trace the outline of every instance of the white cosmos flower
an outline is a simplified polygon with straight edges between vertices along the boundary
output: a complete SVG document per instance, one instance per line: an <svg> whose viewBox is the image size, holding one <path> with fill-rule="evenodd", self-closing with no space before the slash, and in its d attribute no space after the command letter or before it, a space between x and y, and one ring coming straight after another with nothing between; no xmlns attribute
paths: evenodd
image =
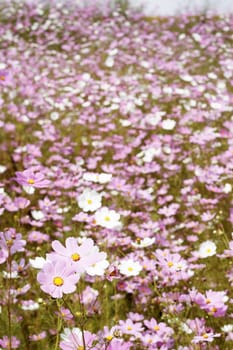
<svg viewBox="0 0 233 350"><path fill-rule="evenodd" d="M226 325L225 325L222 327L221 328L222 331L226 333L232 332L233 330L233 324L228 324Z"/></svg>
<svg viewBox="0 0 233 350"><path fill-rule="evenodd" d="M134 243L136 242L132 242L132 246L136 248L143 248L147 247L151 245L155 242L155 238L145 237L145 238L141 240L141 238L138 242Z"/></svg>
<svg viewBox="0 0 233 350"><path fill-rule="evenodd" d="M29 262L32 267L38 269L42 269L46 261L43 257L37 257L34 259L29 259Z"/></svg>
<svg viewBox="0 0 233 350"><path fill-rule="evenodd" d="M111 68L109 67L113 67L114 63L114 58L112 57L107 57L106 61L105 62L105 66Z"/></svg>
<svg viewBox="0 0 233 350"><path fill-rule="evenodd" d="M6 171L7 167L6 166L0 165L0 173L4 173Z"/></svg>
<svg viewBox="0 0 233 350"><path fill-rule="evenodd" d="M4 271L3 272L3 277L7 279L10 279L19 278L18 273L17 271L12 271L11 273Z"/></svg>
<svg viewBox="0 0 233 350"><path fill-rule="evenodd" d="M120 219L120 214L113 210L110 210L106 207L102 207L102 208L96 211L95 214L95 218L96 224L106 228L113 229L117 228L120 224L121 226Z"/></svg>
<svg viewBox="0 0 233 350"><path fill-rule="evenodd" d="M83 178L84 180L88 181L102 184L110 182L112 178L112 174L106 173L84 173Z"/></svg>
<svg viewBox="0 0 233 350"><path fill-rule="evenodd" d="M91 276L103 276L105 272L105 269L109 266L109 262L107 260L104 260L100 261L87 268L86 269L87 274Z"/></svg>
<svg viewBox="0 0 233 350"><path fill-rule="evenodd" d="M94 211L100 208L101 206L102 195L97 192L94 190L89 189L85 189L82 193L82 194L77 197L78 204L81 209L85 212L90 211Z"/></svg>
<svg viewBox="0 0 233 350"><path fill-rule="evenodd" d="M120 273L126 276L136 276L140 273L143 268L138 262L131 259L127 259L129 260L122 261L119 266L119 269Z"/></svg>
<svg viewBox="0 0 233 350"><path fill-rule="evenodd" d="M163 120L162 124L162 128L165 130L173 130L176 124L176 121L171 119L166 119L164 120Z"/></svg>
<svg viewBox="0 0 233 350"><path fill-rule="evenodd" d="M37 302L29 301L30 302L26 302L20 307L24 310L26 311L30 310L28 311L33 311L39 309L39 304Z"/></svg>
<svg viewBox="0 0 233 350"><path fill-rule="evenodd" d="M32 186L23 186L24 191L28 194L34 194L35 190L36 189Z"/></svg>
<svg viewBox="0 0 233 350"><path fill-rule="evenodd" d="M161 153L161 149L159 147L157 148L152 147L147 149L137 154L137 155L140 159L141 157L143 161L148 163L152 161L155 155L157 156Z"/></svg>
<svg viewBox="0 0 233 350"><path fill-rule="evenodd" d="M200 34L196 33L193 33L192 35L193 39L197 42L200 42L202 38L201 38Z"/></svg>
<svg viewBox="0 0 233 350"><path fill-rule="evenodd" d="M192 330L186 323L182 323L181 326L183 331L187 334L192 334L193 331Z"/></svg>
<svg viewBox="0 0 233 350"><path fill-rule="evenodd" d="M198 253L199 257L204 258L215 255L216 253L216 246L214 242L209 240L208 240L200 244Z"/></svg>
<svg viewBox="0 0 233 350"><path fill-rule="evenodd" d="M44 218L44 215L42 211L38 210L33 210L32 209L31 214L33 218L34 219L39 221L40 220Z"/></svg>
<svg viewBox="0 0 233 350"><path fill-rule="evenodd" d="M82 333L80 329L76 327L75 327L71 329L68 328L64 328L63 332L60 335L61 339L64 341L69 341L69 337L71 333L75 334L79 337L83 336L82 335Z"/></svg>
<svg viewBox="0 0 233 350"><path fill-rule="evenodd" d="M224 186L223 190L224 194L225 192L226 194L231 192L232 191L232 187L230 183L226 183Z"/></svg>

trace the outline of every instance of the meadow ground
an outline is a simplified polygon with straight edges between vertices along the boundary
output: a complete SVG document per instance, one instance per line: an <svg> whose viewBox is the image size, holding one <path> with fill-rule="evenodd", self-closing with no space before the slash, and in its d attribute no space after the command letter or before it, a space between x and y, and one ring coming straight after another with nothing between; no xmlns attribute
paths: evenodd
<svg viewBox="0 0 233 350"><path fill-rule="evenodd" d="M66 5L55 2L51 5L8 1L0 4L0 278L0 349L45 350L111 350L172 349L185 350L233 348L233 265L233 193L233 17L208 15L146 18L139 13L120 8L96 7L79 8L71 3Z"/></svg>

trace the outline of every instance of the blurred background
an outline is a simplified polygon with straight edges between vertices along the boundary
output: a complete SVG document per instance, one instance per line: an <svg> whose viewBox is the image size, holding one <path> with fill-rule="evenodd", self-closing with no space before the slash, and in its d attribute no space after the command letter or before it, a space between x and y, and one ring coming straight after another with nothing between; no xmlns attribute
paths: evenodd
<svg viewBox="0 0 233 350"><path fill-rule="evenodd" d="M91 3L94 4L98 3L102 4L118 2L123 3L127 2L133 7L142 7L145 14L151 16L162 16L182 14L197 12L201 13L212 12L222 14L229 14L229 12L233 14L233 0L76 0L76 3L84 5L84 6ZM66 5L68 0L60 0L59 2L65 1ZM33 0L25 0L28 1L35 1ZM19 0L17 1L23 1Z"/></svg>
<svg viewBox="0 0 233 350"><path fill-rule="evenodd" d="M131 5L134 6L142 5L146 14L151 15L171 15L196 11L202 12L211 11L221 13L228 13L230 10L233 14L233 0L161 0L130 0Z"/></svg>

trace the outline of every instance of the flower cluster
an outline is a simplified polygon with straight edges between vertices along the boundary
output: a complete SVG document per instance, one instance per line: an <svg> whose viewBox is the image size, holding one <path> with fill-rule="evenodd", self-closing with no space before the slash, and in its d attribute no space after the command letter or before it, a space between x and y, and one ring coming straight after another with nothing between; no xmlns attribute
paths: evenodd
<svg viewBox="0 0 233 350"><path fill-rule="evenodd" d="M108 262L106 259L106 253L100 252L98 247L94 245L93 239L85 239L79 246L77 239L73 237L66 238L65 247L58 241L53 241L52 245L54 252L47 254L46 259L43 263L43 266L41 270L38 274L37 279L41 286L41 289L55 298L62 298L63 294L73 293L76 289L76 285L80 278L81 274L88 273L91 275L98 275L100 270L104 272L104 268L108 268Z"/></svg>

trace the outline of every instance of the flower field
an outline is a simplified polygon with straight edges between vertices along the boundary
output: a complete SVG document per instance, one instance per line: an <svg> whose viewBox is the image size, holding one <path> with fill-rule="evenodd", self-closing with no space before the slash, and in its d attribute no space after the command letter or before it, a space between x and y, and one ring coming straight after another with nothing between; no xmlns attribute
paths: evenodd
<svg viewBox="0 0 233 350"><path fill-rule="evenodd" d="M0 4L0 316L0 349L41 350L166 350L233 349L233 84L233 16L217 16L206 14L160 18L146 18L138 12L108 5L79 7L72 2L17 2L11 0Z"/></svg>

